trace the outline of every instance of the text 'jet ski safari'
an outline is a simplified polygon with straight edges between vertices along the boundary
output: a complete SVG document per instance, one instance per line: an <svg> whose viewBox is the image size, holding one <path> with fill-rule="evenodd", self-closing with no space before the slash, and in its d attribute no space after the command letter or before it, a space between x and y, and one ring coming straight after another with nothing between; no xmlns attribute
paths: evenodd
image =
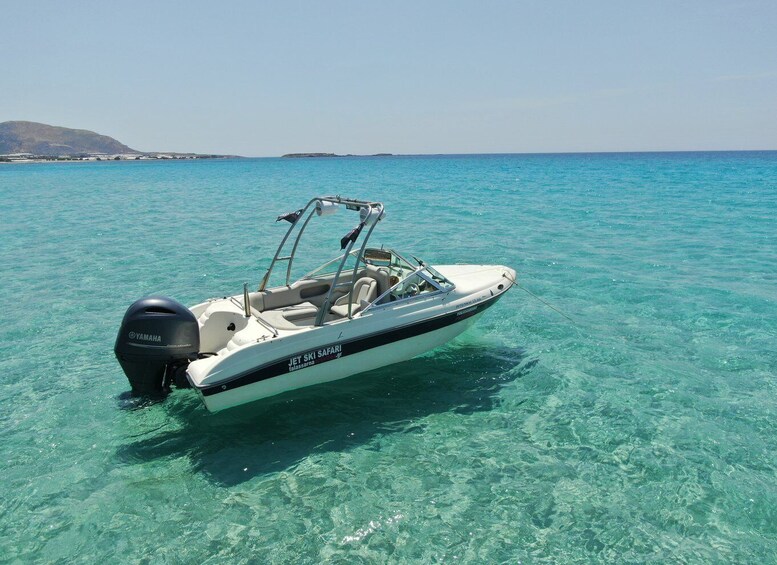
<svg viewBox="0 0 777 565"><path fill-rule="evenodd" d="M443 344L465 331L515 283L516 272L509 267L488 265L441 265L434 267L410 255L412 261L393 249L367 246L372 233L384 214L383 203L329 196L312 199L305 207L277 218L291 222L257 291L250 293L246 284L241 294L209 300L188 308L167 297L150 296L131 304L125 315L115 343L115 354L135 393L166 393L172 385L195 388L209 411L215 412L288 391L343 378L415 357ZM342 209L355 215L359 223L339 241L339 253L316 269L292 282L290 274L307 229ZM285 278L285 284L268 288L272 272ZM318 253L324 252L329 241L318 241Z"/></svg>

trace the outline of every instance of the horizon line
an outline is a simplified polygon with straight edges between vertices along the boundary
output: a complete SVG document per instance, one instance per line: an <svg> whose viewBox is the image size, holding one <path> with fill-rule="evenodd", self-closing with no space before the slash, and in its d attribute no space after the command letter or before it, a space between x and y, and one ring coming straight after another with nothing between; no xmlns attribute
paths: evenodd
<svg viewBox="0 0 777 565"><path fill-rule="evenodd" d="M634 150L612 151L544 151L509 152L466 152L436 153L392 153L388 152L359 154L355 153L340 154L324 152L310 152L288 153L281 155L233 155L238 158L289 158L284 155L306 155L306 153L320 153L321 155L300 156L290 158L303 159L324 159L340 157L372 157L376 158L397 157L423 157L446 156L468 156L507 155L581 155L604 154L635 154L658 153L716 153L777 152L777 148L772 149L693 149L671 150Z"/></svg>

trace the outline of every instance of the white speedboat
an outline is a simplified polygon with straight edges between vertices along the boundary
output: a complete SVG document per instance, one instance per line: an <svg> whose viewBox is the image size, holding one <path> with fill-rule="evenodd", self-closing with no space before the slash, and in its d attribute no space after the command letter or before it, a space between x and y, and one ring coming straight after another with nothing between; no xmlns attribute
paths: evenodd
<svg viewBox="0 0 777 565"><path fill-rule="evenodd" d="M277 218L291 223L258 290L228 297L212 299L188 308L166 297L148 297L135 302L126 312L114 349L135 393L166 393L172 385L195 388L209 411L214 412L295 389L339 379L408 359L442 345L468 328L515 283L515 270L497 265L441 265L434 267L414 257L410 260L393 249L367 246L374 229L384 215L383 203L328 196L315 198L303 208ZM341 239L338 256L296 281L289 280L300 243L309 226L343 208L358 216L358 225ZM271 275L285 272L285 284L268 288Z"/></svg>

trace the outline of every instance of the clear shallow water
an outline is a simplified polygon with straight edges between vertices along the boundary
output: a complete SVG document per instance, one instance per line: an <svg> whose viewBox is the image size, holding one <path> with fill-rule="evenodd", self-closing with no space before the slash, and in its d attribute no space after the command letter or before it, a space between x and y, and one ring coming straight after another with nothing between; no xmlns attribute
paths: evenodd
<svg viewBox="0 0 777 565"><path fill-rule="evenodd" d="M772 562L777 547L777 153L485 156L14 165L0 167L0 269L4 301L0 319L0 553L8 562L51 561L343 563L404 562ZM274 217L323 192L384 200L389 214L374 239L413 252L431 262L490 262L514 266L523 285L575 319L574 325L517 288L457 342L413 361L237 410L209 416L191 391L177 391L163 403L138 408L125 394L128 385L111 353L123 310L135 299L150 292L172 295L186 304L241 289L243 281L257 283L283 232Z"/></svg>

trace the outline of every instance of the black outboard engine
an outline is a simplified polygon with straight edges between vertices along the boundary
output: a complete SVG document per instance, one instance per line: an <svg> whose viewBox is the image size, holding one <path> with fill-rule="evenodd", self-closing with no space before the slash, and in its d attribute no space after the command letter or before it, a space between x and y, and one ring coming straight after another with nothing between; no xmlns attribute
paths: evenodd
<svg viewBox="0 0 777 565"><path fill-rule="evenodd" d="M180 386L186 383L184 372L190 361L197 358L200 346L198 321L189 309L172 299L160 296L153 296L139 299L129 307L124 316L114 349L116 356L130 383L134 392L160 394L168 391L172 380L177 375L176 384Z"/></svg>

